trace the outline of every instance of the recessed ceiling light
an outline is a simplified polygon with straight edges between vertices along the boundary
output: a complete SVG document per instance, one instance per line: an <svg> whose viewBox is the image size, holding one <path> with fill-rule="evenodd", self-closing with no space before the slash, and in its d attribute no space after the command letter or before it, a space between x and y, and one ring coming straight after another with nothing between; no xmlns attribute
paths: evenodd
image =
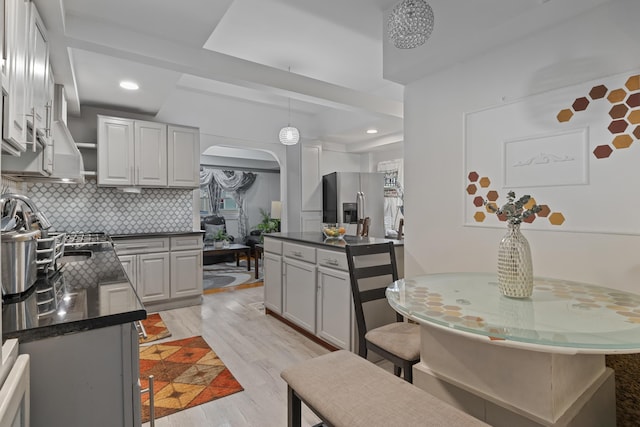
<svg viewBox="0 0 640 427"><path fill-rule="evenodd" d="M128 90L138 90L139 88L138 84L134 82L130 81L121 81L119 85L120 85L121 88Z"/></svg>
<svg viewBox="0 0 640 427"><path fill-rule="evenodd" d="M378 133L378 130L376 129L370 129L366 130L366 133L369 134L374 134Z"/></svg>

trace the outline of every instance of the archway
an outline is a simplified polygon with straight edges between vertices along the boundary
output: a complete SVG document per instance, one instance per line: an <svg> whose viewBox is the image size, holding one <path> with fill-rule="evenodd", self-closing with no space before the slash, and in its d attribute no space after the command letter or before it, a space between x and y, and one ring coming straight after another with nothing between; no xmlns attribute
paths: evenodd
<svg viewBox="0 0 640 427"><path fill-rule="evenodd" d="M200 159L201 168L213 171L217 170L217 179L224 181L225 177L220 174L222 170L231 170L236 171L235 177L251 177L251 184L241 196L234 192L225 192L211 196L215 199L221 215L225 217L229 233L237 237L245 237L262 221L264 213L273 214L272 209L280 203L284 203L286 196L286 174L283 176L283 166L287 163L277 158L277 154L263 147L248 147L245 141L242 145L230 143L227 139L224 143L201 144L202 153ZM276 215L281 221L283 230L286 230L286 211ZM200 195L205 202L202 206L209 206L206 192ZM237 171L244 172L243 176Z"/></svg>

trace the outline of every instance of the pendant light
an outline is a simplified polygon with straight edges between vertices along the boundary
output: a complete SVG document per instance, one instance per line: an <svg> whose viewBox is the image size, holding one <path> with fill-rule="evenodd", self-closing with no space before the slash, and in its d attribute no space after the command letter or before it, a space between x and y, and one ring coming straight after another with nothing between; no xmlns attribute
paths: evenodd
<svg viewBox="0 0 640 427"><path fill-rule="evenodd" d="M300 136L298 129L296 127L292 127L290 123L291 121L291 100L289 96L288 101L288 116L289 120L287 126L282 128L279 133L279 138L280 142L284 145L294 145L299 142ZM290 66L289 71L290 73Z"/></svg>
<svg viewBox="0 0 640 427"><path fill-rule="evenodd" d="M395 47L402 49L410 49L415 48L425 43L432 33L434 25L434 15L431 6L424 0L404 0L394 7L388 19L387 26L388 34Z"/></svg>

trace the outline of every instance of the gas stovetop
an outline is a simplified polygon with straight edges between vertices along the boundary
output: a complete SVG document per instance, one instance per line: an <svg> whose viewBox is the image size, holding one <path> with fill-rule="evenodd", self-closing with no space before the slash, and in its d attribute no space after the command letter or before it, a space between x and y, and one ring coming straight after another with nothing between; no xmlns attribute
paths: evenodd
<svg viewBox="0 0 640 427"><path fill-rule="evenodd" d="M65 246L75 246L87 244L99 243L108 242L110 243L111 241L110 237L105 233L101 232L91 232L89 233L67 233L65 240Z"/></svg>

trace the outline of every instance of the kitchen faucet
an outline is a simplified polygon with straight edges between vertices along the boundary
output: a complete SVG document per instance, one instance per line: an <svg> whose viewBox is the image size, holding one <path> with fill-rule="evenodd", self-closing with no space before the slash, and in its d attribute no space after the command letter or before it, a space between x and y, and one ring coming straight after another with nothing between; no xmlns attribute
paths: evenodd
<svg viewBox="0 0 640 427"><path fill-rule="evenodd" d="M1 231L8 231L21 228L19 225L24 226L27 230L31 229L31 224L38 222L40 230L46 230L50 228L51 224L45 215L40 211L32 200L26 196L14 193L5 193L0 196L0 212L2 212L1 225ZM22 216L22 220L18 220L16 215L18 206L18 201L20 201L26 205L34 215L35 220L28 221L24 214ZM8 206L8 212L5 216L5 210ZM24 225L20 223L24 221Z"/></svg>

